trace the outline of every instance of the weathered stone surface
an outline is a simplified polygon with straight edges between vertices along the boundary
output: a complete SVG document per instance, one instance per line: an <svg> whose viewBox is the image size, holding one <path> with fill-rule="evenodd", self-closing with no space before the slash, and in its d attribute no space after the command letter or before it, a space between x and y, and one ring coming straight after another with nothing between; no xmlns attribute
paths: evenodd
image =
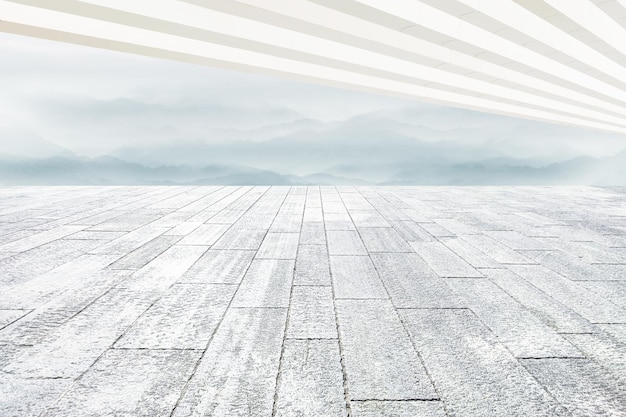
<svg viewBox="0 0 626 417"><path fill-rule="evenodd" d="M356 231L336 231L327 229L327 236L329 255L367 255L367 252L362 242L360 237Z"/></svg>
<svg viewBox="0 0 626 417"><path fill-rule="evenodd" d="M626 192L619 188L567 187L288 187L118 186L114 187L0 187L0 417L112 415L133 416L373 416L623 416L626 332Z"/></svg>
<svg viewBox="0 0 626 417"><path fill-rule="evenodd" d="M318 339L333 338L337 338L337 330L336 326L332 291L330 287L312 286L294 286L291 299L291 305L286 336L288 338L314 338Z"/></svg>
<svg viewBox="0 0 626 417"><path fill-rule="evenodd" d="M81 417L109 415L123 415L143 417L169 416L176 403L200 356L200 352L185 350L119 350L113 349L107 351L58 401L42 415L46 417Z"/></svg>
<svg viewBox="0 0 626 417"><path fill-rule="evenodd" d="M38 379L17 377L9 374L0 373L0 417L37 417L68 389L72 383L72 379Z"/></svg>
<svg viewBox="0 0 626 417"><path fill-rule="evenodd" d="M254 251L236 250L216 250L210 249L203 254L182 276L178 282L197 283L213 283L238 284L242 279L254 257Z"/></svg>
<svg viewBox="0 0 626 417"><path fill-rule="evenodd" d="M81 314L77 315L50 333L39 343L26 349L11 363L2 370L6 372L24 377L65 378L73 378L78 376L89 368L102 353L149 307L153 300L148 295L135 292L125 289L114 289L109 292L85 309Z"/></svg>
<svg viewBox="0 0 626 417"><path fill-rule="evenodd" d="M285 232L275 233L270 231L265 237L256 255L256 258L263 259L295 259L299 241L299 233Z"/></svg>
<svg viewBox="0 0 626 417"><path fill-rule="evenodd" d="M530 283L522 279L510 270L504 269L492 269L490 270L483 270L483 273L502 289L518 301L528 310L540 318L543 322L552 327L559 332L568 333L582 333L595 331L593 326L590 322L575 311L562 304Z"/></svg>
<svg viewBox="0 0 626 417"><path fill-rule="evenodd" d="M285 344L277 393L276 411L275 415L287 417L298 416L315 416L342 417L347 416L338 341L334 340L287 340Z"/></svg>
<svg viewBox="0 0 626 417"><path fill-rule="evenodd" d="M432 269L441 277L483 277L483 275L460 257L440 242L434 241L432 242L411 242L411 245L416 253L425 260Z"/></svg>
<svg viewBox="0 0 626 417"><path fill-rule="evenodd" d="M588 320L593 323L626 323L626 309L620 307L594 293L589 291L581 285L562 276L542 266L522 265L512 265L511 270L522 277L548 295L575 311Z"/></svg>
<svg viewBox="0 0 626 417"><path fill-rule="evenodd" d="M294 261L288 260L264 259L255 259L252 263L236 293L232 303L233 307L282 307L287 308L289 304L294 268Z"/></svg>
<svg viewBox="0 0 626 417"><path fill-rule="evenodd" d="M287 309L233 308L229 309L189 383L186 391L173 413L173 417L194 416L238 417L242 415L265 417L271 415L286 317Z"/></svg>
<svg viewBox="0 0 626 417"><path fill-rule="evenodd" d="M294 284L299 285L331 285L329 258L326 245L300 245L297 256L295 274Z"/></svg>
<svg viewBox="0 0 626 417"><path fill-rule="evenodd" d="M419 310L402 310L400 314L443 402L449 415L470 416L493 415L510 415L513 409L516 415L554 416L559 408L558 404L511 355L498 340L478 319L469 309L441 309L435 310L421 309Z"/></svg>
<svg viewBox="0 0 626 417"><path fill-rule="evenodd" d="M368 256L331 256L330 261L333 285L336 298L389 298L372 262Z"/></svg>
<svg viewBox="0 0 626 417"><path fill-rule="evenodd" d="M115 348L168 349L204 349L222 318L231 300L236 289L235 285L215 284L174 284L163 297L154 304L140 317L133 324L115 344Z"/></svg>
<svg viewBox="0 0 626 417"><path fill-rule="evenodd" d="M386 300L337 300L337 312L350 398L356 400L380 399L386 400L435 399L437 395L411 342L390 302Z"/></svg>
<svg viewBox="0 0 626 417"><path fill-rule="evenodd" d="M381 228L373 228L369 227L360 229L359 232L365 246L370 253L377 252L413 252L412 248L407 243L394 229L389 227Z"/></svg>
<svg viewBox="0 0 626 417"><path fill-rule="evenodd" d="M159 236L143 245L127 255L121 258L108 267L112 269L129 269L134 270L139 269L168 249L180 240L180 238L175 236Z"/></svg>
<svg viewBox="0 0 626 417"><path fill-rule="evenodd" d="M228 224L203 224L187 235L179 242L182 245L207 245L207 246L215 244L220 237L229 229L230 225Z"/></svg>
<svg viewBox="0 0 626 417"><path fill-rule="evenodd" d="M371 400L369 401L351 401L352 416L355 417L447 417L441 401L387 401Z"/></svg>
<svg viewBox="0 0 626 417"><path fill-rule="evenodd" d="M521 361L526 369L575 417L594 416L623 416L626 412L626 390L625 385L611 376L599 365L587 359L526 359Z"/></svg>
<svg viewBox="0 0 626 417"><path fill-rule="evenodd" d="M559 335L500 288L488 280L484 279L454 279L447 282L498 338L499 342L505 345L515 357L521 358L528 357L534 358L545 357L582 357L581 352L565 339Z"/></svg>
<svg viewBox="0 0 626 417"><path fill-rule="evenodd" d="M395 307L400 308L457 308L466 306L451 289L444 279L440 278L417 254L395 253L379 253L371 255L372 260L381 279Z"/></svg>

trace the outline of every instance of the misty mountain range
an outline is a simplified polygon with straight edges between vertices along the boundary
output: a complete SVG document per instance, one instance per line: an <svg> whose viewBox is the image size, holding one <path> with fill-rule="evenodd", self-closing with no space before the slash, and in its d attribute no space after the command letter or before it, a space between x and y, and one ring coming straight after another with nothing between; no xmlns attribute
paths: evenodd
<svg viewBox="0 0 626 417"><path fill-rule="evenodd" d="M416 116L408 109L362 114L344 121L326 122L305 118L253 128L236 128L225 126L203 131L203 137L178 140L174 142L134 145L130 139L128 145L101 156L92 158L82 157L37 135L31 131L0 129L0 185L101 184L219 184L230 185L253 184L349 184L460 185L549 184L626 185L626 149L611 157L595 158L564 152L555 142L517 149L516 143L523 140L524 135L550 135L551 125L542 125L541 129L532 132L524 131L515 123L494 123L485 121L447 128L445 123L431 123L430 127L412 123Z"/></svg>

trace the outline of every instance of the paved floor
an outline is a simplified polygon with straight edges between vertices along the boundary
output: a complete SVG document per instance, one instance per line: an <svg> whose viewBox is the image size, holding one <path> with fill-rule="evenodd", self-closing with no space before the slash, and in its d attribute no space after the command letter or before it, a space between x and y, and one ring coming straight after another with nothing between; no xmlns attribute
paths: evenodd
<svg viewBox="0 0 626 417"><path fill-rule="evenodd" d="M436 187L7 187L0 189L0 416L357 416L626 416L626 188Z"/></svg>

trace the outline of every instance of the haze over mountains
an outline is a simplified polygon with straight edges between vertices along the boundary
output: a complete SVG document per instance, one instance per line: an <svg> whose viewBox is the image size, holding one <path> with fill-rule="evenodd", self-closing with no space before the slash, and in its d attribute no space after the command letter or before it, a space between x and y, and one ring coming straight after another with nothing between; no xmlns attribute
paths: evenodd
<svg viewBox="0 0 626 417"><path fill-rule="evenodd" d="M203 137L153 143L128 140L128 146L117 147L106 154L93 157L80 156L26 129L0 129L0 184L229 184L417 184L421 185L555 184L626 185L626 150L597 159L571 145L586 144L562 133L563 127L540 124L531 125L531 133L526 121L481 114L468 119L468 111L457 109L456 126L450 128L431 114L428 126L421 124L425 118L423 109L404 107L364 113L341 121L322 121L304 117L295 112L285 112L279 116L292 120L265 125L241 128L228 126L234 121L224 121L222 126L202 129ZM550 137L550 142L514 146L528 134Z"/></svg>
<svg viewBox="0 0 626 417"><path fill-rule="evenodd" d="M222 70L0 33L0 83L0 184L626 184L626 136L549 124L263 76Z"/></svg>

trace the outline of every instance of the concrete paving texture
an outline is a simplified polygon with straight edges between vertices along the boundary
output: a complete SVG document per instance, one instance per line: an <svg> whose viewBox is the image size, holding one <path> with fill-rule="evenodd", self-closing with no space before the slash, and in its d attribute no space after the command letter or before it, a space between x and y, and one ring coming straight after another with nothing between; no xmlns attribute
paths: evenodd
<svg viewBox="0 0 626 417"><path fill-rule="evenodd" d="M442 416L626 416L626 188L564 187L164 187L0 187L0 416L39 416L309 416L398 417Z"/></svg>

